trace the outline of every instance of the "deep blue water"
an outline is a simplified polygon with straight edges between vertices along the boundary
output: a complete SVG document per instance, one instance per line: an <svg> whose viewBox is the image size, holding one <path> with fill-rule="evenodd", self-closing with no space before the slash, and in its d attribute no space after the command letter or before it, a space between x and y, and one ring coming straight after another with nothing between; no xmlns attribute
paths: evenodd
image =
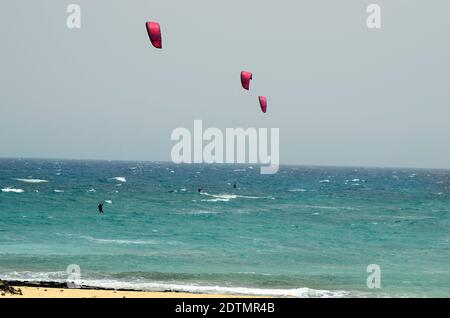
<svg viewBox="0 0 450 318"><path fill-rule="evenodd" d="M0 279L66 281L66 267L72 263L80 266L82 283L95 286L131 288L150 290L175 290L301 296L387 296L450 297L450 171L440 170L282 166L276 175L260 175L258 167L230 165L176 165L171 163L0 159ZM368 264L378 264L381 269L381 289L369 289L366 284ZM105 200L105 215L98 214L97 203Z"/></svg>

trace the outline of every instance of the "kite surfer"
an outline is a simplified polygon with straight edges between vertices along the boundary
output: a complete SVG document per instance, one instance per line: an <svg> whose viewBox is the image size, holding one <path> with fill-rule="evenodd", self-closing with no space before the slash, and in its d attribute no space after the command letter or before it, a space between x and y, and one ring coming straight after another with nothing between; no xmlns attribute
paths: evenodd
<svg viewBox="0 0 450 318"><path fill-rule="evenodd" d="M99 212L100 214L104 214L103 207L104 203L103 202L99 202L98 207Z"/></svg>

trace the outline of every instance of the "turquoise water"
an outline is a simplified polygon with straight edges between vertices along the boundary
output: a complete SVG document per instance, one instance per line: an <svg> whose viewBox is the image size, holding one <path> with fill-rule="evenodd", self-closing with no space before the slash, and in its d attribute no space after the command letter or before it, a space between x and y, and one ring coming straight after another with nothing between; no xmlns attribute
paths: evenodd
<svg viewBox="0 0 450 318"><path fill-rule="evenodd" d="M391 296L450 297L450 171L439 170L385 169L282 166L276 175L260 175L258 167L229 165L177 165L169 163L0 159L0 278L35 281L65 281L67 277L66 267L72 263L81 266L81 282L92 286L151 290L167 290L317 297ZM368 264L378 264L381 269L381 289L367 289ZM98 214L97 203L105 200L105 215Z"/></svg>

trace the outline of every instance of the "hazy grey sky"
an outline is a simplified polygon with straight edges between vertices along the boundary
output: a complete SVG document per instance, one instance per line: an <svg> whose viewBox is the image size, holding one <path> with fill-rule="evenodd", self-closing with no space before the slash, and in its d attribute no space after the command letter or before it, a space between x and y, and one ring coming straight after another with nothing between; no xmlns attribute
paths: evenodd
<svg viewBox="0 0 450 318"><path fill-rule="evenodd" d="M182 126L192 129L194 119L201 119L206 127L280 127L280 158L282 163L340 165L436 167L450 168L450 40L450 0L370 0L247 1L237 0L218 1L204 0L121 1L103 0L2 1L0 9L0 137L0 156L149 160L170 160L172 129ZM163 33L163 51L151 48L144 25L147 20L159 20ZM73 31L66 27L66 7L72 3L81 4L83 28ZM366 26L366 6L372 3L380 4L382 11L382 30L369 30ZM251 70L254 75L250 93L240 87L239 74L241 70ZM267 95L269 104L268 112L265 116L258 109L257 95Z"/></svg>

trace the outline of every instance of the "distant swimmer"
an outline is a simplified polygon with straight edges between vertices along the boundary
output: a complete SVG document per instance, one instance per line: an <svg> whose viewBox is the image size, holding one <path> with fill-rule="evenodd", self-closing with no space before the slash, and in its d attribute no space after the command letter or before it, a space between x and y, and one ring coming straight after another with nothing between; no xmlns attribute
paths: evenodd
<svg viewBox="0 0 450 318"><path fill-rule="evenodd" d="M98 207L99 213L104 214L103 207L104 203L102 202L101 201L98 205Z"/></svg>
<svg viewBox="0 0 450 318"><path fill-rule="evenodd" d="M202 191L202 189L200 187L198 190L199 195Z"/></svg>
<svg viewBox="0 0 450 318"><path fill-rule="evenodd" d="M234 183L233 188L235 188L236 190L237 185L236 187L236 183Z"/></svg>

